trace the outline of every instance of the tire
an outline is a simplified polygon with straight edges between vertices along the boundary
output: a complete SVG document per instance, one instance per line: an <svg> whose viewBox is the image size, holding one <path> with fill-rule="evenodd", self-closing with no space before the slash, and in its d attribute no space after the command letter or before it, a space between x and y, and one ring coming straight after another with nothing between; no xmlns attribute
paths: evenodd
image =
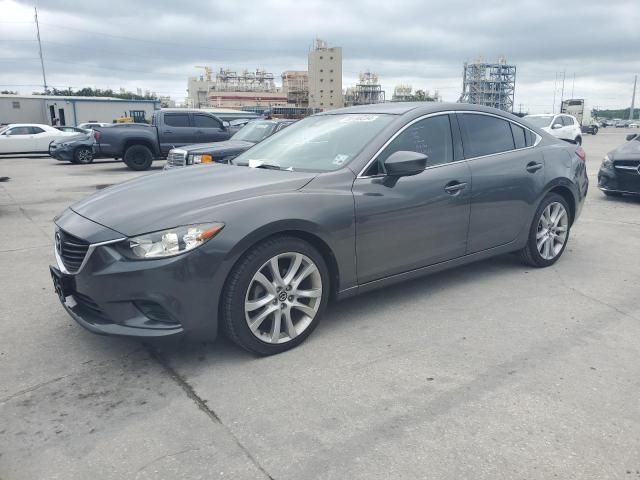
<svg viewBox="0 0 640 480"><path fill-rule="evenodd" d="M226 282L221 303L221 327L226 336L239 346L252 353L263 356L281 353L302 343L317 326L328 301L330 289L330 278L326 264L321 254L310 244L296 237L278 236L267 240L250 249L233 269ZM276 265L279 273L276 279L272 265ZM301 291L308 295L298 295Z"/></svg>
<svg viewBox="0 0 640 480"><path fill-rule="evenodd" d="M93 162L93 153L90 147L82 146L76 149L74 153L74 163L81 164L88 164Z"/></svg>
<svg viewBox="0 0 640 480"><path fill-rule="evenodd" d="M518 253L525 264L540 268L551 266L561 257L569 240L571 224L570 209L563 197L557 194L549 193L542 201L536 211L530 230L526 246ZM562 214L556 209L559 204L565 213ZM555 222L554 211L560 216ZM547 227L551 222L552 228Z"/></svg>
<svg viewBox="0 0 640 480"><path fill-rule="evenodd" d="M597 127L594 127L593 132L594 137L596 134L597 136L597 134L599 130Z"/></svg>
<svg viewBox="0 0 640 480"><path fill-rule="evenodd" d="M581 146L582 144L582 138L580 137L576 137L575 142L576 145Z"/></svg>
<svg viewBox="0 0 640 480"><path fill-rule="evenodd" d="M133 145L128 147L123 156L124 163L132 170L139 171L147 170L151 167L153 160L153 155L150 149L143 145Z"/></svg>

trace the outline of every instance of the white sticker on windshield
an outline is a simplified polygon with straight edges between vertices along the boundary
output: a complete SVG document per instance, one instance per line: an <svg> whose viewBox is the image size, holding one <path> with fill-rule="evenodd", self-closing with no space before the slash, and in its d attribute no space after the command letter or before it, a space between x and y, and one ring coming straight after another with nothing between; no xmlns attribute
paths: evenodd
<svg viewBox="0 0 640 480"><path fill-rule="evenodd" d="M348 114L340 120L341 123L360 122L371 122L377 119L379 115L373 115L353 114Z"/></svg>
<svg viewBox="0 0 640 480"><path fill-rule="evenodd" d="M349 157L349 155L345 154L340 154L336 155L332 163L335 165L342 165Z"/></svg>

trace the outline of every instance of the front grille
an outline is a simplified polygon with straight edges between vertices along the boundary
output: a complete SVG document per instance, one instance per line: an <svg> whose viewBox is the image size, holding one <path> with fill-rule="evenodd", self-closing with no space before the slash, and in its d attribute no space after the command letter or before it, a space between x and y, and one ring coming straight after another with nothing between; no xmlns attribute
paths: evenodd
<svg viewBox="0 0 640 480"><path fill-rule="evenodd" d="M184 167L186 164L186 153L187 152L173 149L169 151L167 158L167 164L171 167Z"/></svg>
<svg viewBox="0 0 640 480"><path fill-rule="evenodd" d="M102 312L100 308L97 304L91 297L75 292L73 296L79 306L91 313L102 316Z"/></svg>
<svg viewBox="0 0 640 480"><path fill-rule="evenodd" d="M84 260L90 244L61 230L60 230L55 234L59 236L59 243L56 238L56 248L62 262L67 270L71 273L78 271Z"/></svg>
<svg viewBox="0 0 640 480"><path fill-rule="evenodd" d="M619 171L622 172L634 174L639 174L640 160L619 160L614 163L614 167Z"/></svg>

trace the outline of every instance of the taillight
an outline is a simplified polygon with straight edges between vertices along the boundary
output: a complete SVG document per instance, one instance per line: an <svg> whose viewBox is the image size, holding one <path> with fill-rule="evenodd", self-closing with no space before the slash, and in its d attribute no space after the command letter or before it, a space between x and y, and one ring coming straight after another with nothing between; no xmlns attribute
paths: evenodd
<svg viewBox="0 0 640 480"><path fill-rule="evenodd" d="M578 146L575 153L582 161L586 161L586 153L582 146Z"/></svg>
<svg viewBox="0 0 640 480"><path fill-rule="evenodd" d="M94 130L94 137L96 142L99 142L101 138L101 132Z"/></svg>

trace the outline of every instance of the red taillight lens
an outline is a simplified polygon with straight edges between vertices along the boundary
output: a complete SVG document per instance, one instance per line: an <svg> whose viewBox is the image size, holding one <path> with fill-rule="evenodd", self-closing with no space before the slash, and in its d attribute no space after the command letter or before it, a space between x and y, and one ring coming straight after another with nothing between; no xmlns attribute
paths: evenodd
<svg viewBox="0 0 640 480"><path fill-rule="evenodd" d="M576 150L576 154L582 161L586 161L586 153L582 146L578 146L578 147Z"/></svg>
<svg viewBox="0 0 640 480"><path fill-rule="evenodd" d="M101 132L97 131L94 130L94 137L96 142L99 142L101 137Z"/></svg>

